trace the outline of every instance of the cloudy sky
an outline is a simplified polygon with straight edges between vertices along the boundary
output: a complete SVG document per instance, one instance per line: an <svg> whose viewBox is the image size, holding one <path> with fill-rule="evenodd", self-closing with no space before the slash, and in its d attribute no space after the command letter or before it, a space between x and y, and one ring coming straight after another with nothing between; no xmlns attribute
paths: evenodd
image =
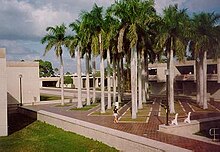
<svg viewBox="0 0 220 152"><path fill-rule="evenodd" d="M75 20L78 16L81 11L90 11L95 2L98 6L104 6L105 8L111 5L115 0L0 0L0 47L5 47L7 50L7 60L32 60L39 59L48 60L53 63L53 67L59 67L59 61L56 57L54 52L50 51L45 57L43 55L45 46L40 43L40 39L46 34L46 27L64 23L67 25ZM155 7L159 14L164 8L170 4L178 4L180 8L187 8L189 13L202 11L211 12L215 11L216 13L220 14L220 0L155 0ZM65 71L76 72L76 63L75 59L70 59L68 52L64 52L64 57ZM81 62L84 64L84 61ZM83 70L84 72L84 65Z"/></svg>

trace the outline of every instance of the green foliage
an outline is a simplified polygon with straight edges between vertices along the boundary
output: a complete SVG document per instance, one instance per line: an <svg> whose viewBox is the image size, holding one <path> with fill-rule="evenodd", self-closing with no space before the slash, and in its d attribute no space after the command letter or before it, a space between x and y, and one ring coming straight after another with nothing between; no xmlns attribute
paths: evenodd
<svg viewBox="0 0 220 152"><path fill-rule="evenodd" d="M100 142L92 140L77 134L65 131L54 126L49 125L38 121L37 121L23 129L7 137L0 137L0 151L9 152L36 152L53 151L62 152L60 151L71 152L92 151L103 152L101 151L110 152L117 151L117 150L106 145Z"/></svg>
<svg viewBox="0 0 220 152"><path fill-rule="evenodd" d="M64 83L65 85L69 84L73 84L73 78L72 80L71 76L64 76Z"/></svg>
<svg viewBox="0 0 220 152"><path fill-rule="evenodd" d="M64 34L66 34L66 26L63 24L59 26L57 25L54 27L47 27L46 30L48 33L41 39L41 43L43 44L47 43L47 46L46 44L44 55L53 48L55 52L57 57L61 57L63 52L62 47L62 46L66 46L66 45L68 41L68 37ZM63 64L62 62L61 60L61 64Z"/></svg>
<svg viewBox="0 0 220 152"><path fill-rule="evenodd" d="M198 56L198 54L204 51L208 51L208 56L214 58L212 57L216 58L219 56L220 36L220 26L217 24L220 19L220 16L217 14L213 13L209 13L201 12L203 13L195 14L194 13L191 23L190 34L191 32L190 39L192 40L191 45L191 50L189 51L192 51L194 56L195 55Z"/></svg>
<svg viewBox="0 0 220 152"><path fill-rule="evenodd" d="M40 77L49 77L54 76L54 72L51 62L47 61L39 60L34 60L38 62L39 62L39 73Z"/></svg>

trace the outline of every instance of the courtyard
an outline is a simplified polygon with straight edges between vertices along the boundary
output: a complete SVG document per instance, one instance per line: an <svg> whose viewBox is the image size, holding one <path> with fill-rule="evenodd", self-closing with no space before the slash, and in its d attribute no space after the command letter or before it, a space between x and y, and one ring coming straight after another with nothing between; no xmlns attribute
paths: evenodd
<svg viewBox="0 0 220 152"><path fill-rule="evenodd" d="M96 103L88 107L86 106L80 110L76 108L78 103L76 102L69 103L67 99L65 106L60 106L60 103L53 103L53 101L49 104L32 105L23 107L21 107L22 109L29 110L36 112L42 110L63 116L64 116L87 122L101 126L128 133L165 143L199 152L204 151L218 151L220 146L219 142L213 142L211 138L206 138L206 140L200 140L204 138L198 135L198 139L193 139L189 137L185 137L178 135L170 134L158 131L160 125L165 124L166 119L164 106L162 102L163 102L163 97L151 97L151 101L144 104L143 109L138 110L137 119L131 119L131 114L130 110L131 106L131 103L127 97L120 105L119 114L119 121L117 124L113 123L113 118L112 109L107 109L105 114L100 114L100 103ZM217 101L211 101L208 105L208 109L204 110L195 104L195 101L187 99L181 97L175 101L175 105L176 113L178 113L178 122L182 123L187 116L188 112L191 112L191 121L196 120L204 119L206 118L210 119L215 118L220 116L220 103ZM174 113L169 116L169 124L173 118L174 120Z"/></svg>

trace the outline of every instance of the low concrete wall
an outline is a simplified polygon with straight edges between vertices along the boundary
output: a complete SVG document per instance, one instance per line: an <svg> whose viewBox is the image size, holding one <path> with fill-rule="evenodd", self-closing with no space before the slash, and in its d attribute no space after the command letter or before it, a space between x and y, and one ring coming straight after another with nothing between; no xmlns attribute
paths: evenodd
<svg viewBox="0 0 220 152"><path fill-rule="evenodd" d="M191 151L186 149L185 149L164 143L153 140L135 135L120 131L105 127L90 123L72 118L49 112L41 110L37 112L37 119L43 122L50 123L48 124L54 125L65 130L77 133L78 134L100 141L110 146L112 146L120 150L128 152L141 152L146 151L151 152L160 151L180 151L182 152L187 151Z"/></svg>
<svg viewBox="0 0 220 152"><path fill-rule="evenodd" d="M179 125L172 125L168 126L162 125L159 126L159 131L172 134L180 135L181 133L188 134L192 134L198 132L202 130L209 130L211 128L216 128L220 126L220 117L215 117L211 118L208 118L196 120L192 120L190 124L181 122Z"/></svg>

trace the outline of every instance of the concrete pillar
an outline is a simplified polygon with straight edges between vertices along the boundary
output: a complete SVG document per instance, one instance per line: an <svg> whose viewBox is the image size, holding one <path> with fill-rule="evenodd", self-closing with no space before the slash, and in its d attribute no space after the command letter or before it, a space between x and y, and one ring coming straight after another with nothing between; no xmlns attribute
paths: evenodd
<svg viewBox="0 0 220 152"><path fill-rule="evenodd" d="M8 135L8 131L7 116L7 81L6 64L6 60L5 55L6 51L5 48L0 48L0 85L1 83L0 92L0 136L6 136Z"/></svg>

